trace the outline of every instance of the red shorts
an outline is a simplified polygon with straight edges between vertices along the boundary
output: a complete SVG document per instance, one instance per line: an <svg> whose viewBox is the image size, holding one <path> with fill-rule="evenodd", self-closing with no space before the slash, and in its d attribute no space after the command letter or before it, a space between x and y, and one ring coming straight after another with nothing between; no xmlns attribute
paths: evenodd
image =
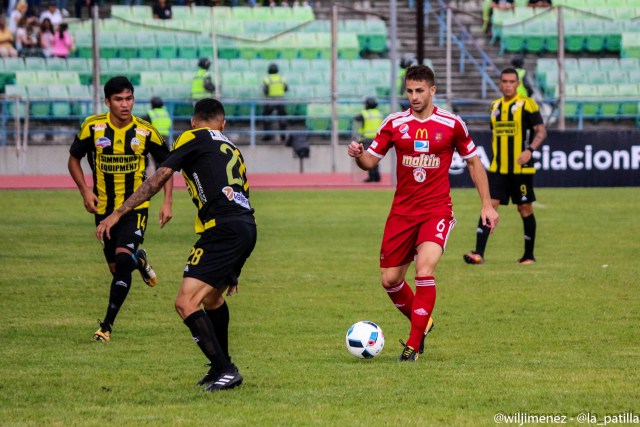
<svg viewBox="0 0 640 427"><path fill-rule="evenodd" d="M384 268L401 266L412 262L415 258L417 246L426 241L434 242L440 245L444 250L450 233L456 222L452 213L445 214L440 213L418 216L406 216L390 214L385 226L380 255L380 267Z"/></svg>

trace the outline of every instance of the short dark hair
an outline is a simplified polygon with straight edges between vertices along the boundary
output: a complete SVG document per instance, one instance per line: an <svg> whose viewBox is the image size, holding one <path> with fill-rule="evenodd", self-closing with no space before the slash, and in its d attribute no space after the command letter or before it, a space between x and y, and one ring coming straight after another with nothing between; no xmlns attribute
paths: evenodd
<svg viewBox="0 0 640 427"><path fill-rule="evenodd" d="M435 86L435 75L433 71L429 66L422 64L419 65L411 66L407 68L405 76L405 80L421 81L425 81L431 86Z"/></svg>
<svg viewBox="0 0 640 427"><path fill-rule="evenodd" d="M197 120L207 121L216 120L224 120L225 116L225 111L223 106L221 102L216 99L212 98L205 98L200 100L195 104L194 109L193 117Z"/></svg>
<svg viewBox="0 0 640 427"><path fill-rule="evenodd" d="M104 87L104 94L106 99L109 99L112 95L120 93L128 89L134 94L134 88L132 84L127 77L123 76L116 76L107 81Z"/></svg>
<svg viewBox="0 0 640 427"><path fill-rule="evenodd" d="M509 67L502 70L500 75L501 79L503 75L508 74L515 74L518 81L519 79L519 75L516 69L511 67Z"/></svg>

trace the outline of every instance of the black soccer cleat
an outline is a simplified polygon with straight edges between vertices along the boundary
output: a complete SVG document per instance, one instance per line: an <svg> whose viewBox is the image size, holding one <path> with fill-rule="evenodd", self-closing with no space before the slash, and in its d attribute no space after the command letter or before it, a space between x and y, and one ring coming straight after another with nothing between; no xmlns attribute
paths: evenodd
<svg viewBox="0 0 640 427"><path fill-rule="evenodd" d="M400 343L405 346L401 354L398 359L398 361L403 362L408 361L413 362L417 361L419 356L415 349L407 345L401 340L400 339Z"/></svg>
<svg viewBox="0 0 640 427"><path fill-rule="evenodd" d="M204 365L210 367L209 371L196 383L196 385L201 386L202 386L217 379L218 375L216 371L210 362L209 364Z"/></svg>
<svg viewBox="0 0 640 427"><path fill-rule="evenodd" d="M220 373L213 381L209 382L204 386L203 390L207 392L223 390L231 389L241 385L243 381L243 377L241 375L238 371L234 366L229 372Z"/></svg>
<svg viewBox="0 0 640 427"><path fill-rule="evenodd" d="M420 344L419 351L418 349L418 354L422 354L424 353L425 345L425 341L427 337L428 334L432 331L434 327L434 323L432 317L430 317L428 323L426 330Z"/></svg>
<svg viewBox="0 0 640 427"><path fill-rule="evenodd" d="M157 277L155 272L150 265L148 261L146 251L140 247L136 252L136 256L138 260L138 264L137 268L139 271L144 282L150 287L156 286L157 282Z"/></svg>

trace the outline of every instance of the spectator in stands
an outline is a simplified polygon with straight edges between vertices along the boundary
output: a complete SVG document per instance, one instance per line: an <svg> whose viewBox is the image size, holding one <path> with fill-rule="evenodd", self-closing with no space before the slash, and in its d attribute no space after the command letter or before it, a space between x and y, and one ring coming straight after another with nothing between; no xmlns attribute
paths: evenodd
<svg viewBox="0 0 640 427"><path fill-rule="evenodd" d="M521 96L526 97L530 96L533 91L532 88L531 83L527 75L527 71L524 67L524 58L519 56L511 60L511 64L517 72L519 80L519 84L517 88L517 93Z"/></svg>
<svg viewBox="0 0 640 427"><path fill-rule="evenodd" d="M55 1L50 1L46 10L41 14L39 20L41 24L44 19L49 19L54 28L57 28L63 21L63 16L60 10L59 10Z"/></svg>
<svg viewBox="0 0 640 427"><path fill-rule="evenodd" d="M39 45L41 49L44 56L48 58L52 56L53 52L53 47L54 43L55 33L51 20L49 18L45 18L40 22L39 41Z"/></svg>
<svg viewBox="0 0 640 427"><path fill-rule="evenodd" d="M16 46L19 56L24 57L33 57L42 56L42 50L40 49L39 42L38 33L34 24L30 22L30 19L23 15L18 22L18 27L16 31Z"/></svg>
<svg viewBox="0 0 640 427"><path fill-rule="evenodd" d="M26 16L28 5L26 1L21 0L16 4L15 8L11 13L9 19L9 29L14 36L17 34L18 23L23 16Z"/></svg>
<svg viewBox="0 0 640 427"><path fill-rule="evenodd" d="M552 0L528 0L528 6L531 7L551 7L552 5Z"/></svg>
<svg viewBox="0 0 640 427"><path fill-rule="evenodd" d="M210 97L214 94L215 88L212 77L209 71L211 64L211 60L207 58L200 58L198 62L198 69L193 79L191 95L192 99L197 100Z"/></svg>
<svg viewBox="0 0 640 427"><path fill-rule="evenodd" d="M170 115L164 104L162 98L158 96L153 96L150 101L151 109L147 111L147 116L143 118L150 122L158 131L163 138L166 144L171 147L170 135L173 123Z"/></svg>
<svg viewBox="0 0 640 427"><path fill-rule="evenodd" d="M63 22L55 33L53 42L54 41L52 49L52 56L62 58L68 58L69 54L75 49L73 37L68 33L68 24Z"/></svg>
<svg viewBox="0 0 640 427"><path fill-rule="evenodd" d="M263 112L263 116L270 116L274 111L279 117L286 116L285 105L281 102L285 94L288 90L288 86L284 77L279 74L278 64L272 63L268 67L268 75L264 78L263 85L263 92L267 99ZM282 141L286 141L286 136L284 132L287 126L286 121L281 118L278 121ZM271 132L271 120L265 117L264 124L264 132ZM273 135L266 133L261 140L268 141L273 139Z"/></svg>
<svg viewBox="0 0 640 427"><path fill-rule="evenodd" d="M358 125L357 136L353 139L355 140L363 145L365 150L367 150L373 141L381 124L382 124L384 117L381 112L377 109L378 104L375 98L371 97L367 97L364 104L364 108L358 115L353 118L354 124ZM368 177L364 182L380 182L380 177L379 166L376 164L375 166L368 170Z"/></svg>
<svg viewBox="0 0 640 427"><path fill-rule="evenodd" d="M153 7L153 19L161 19L163 20L172 18L172 12L171 5L165 0L157 0Z"/></svg>
<svg viewBox="0 0 640 427"><path fill-rule="evenodd" d="M10 31L6 24L6 21L4 17L0 16L0 57L4 58L11 57L17 57L18 53L13 44L14 40L13 34Z"/></svg>
<svg viewBox="0 0 640 427"><path fill-rule="evenodd" d="M91 16L91 8L96 5L98 4L98 0L75 0L75 17L78 18L82 18L82 8L87 5L88 12L88 16Z"/></svg>

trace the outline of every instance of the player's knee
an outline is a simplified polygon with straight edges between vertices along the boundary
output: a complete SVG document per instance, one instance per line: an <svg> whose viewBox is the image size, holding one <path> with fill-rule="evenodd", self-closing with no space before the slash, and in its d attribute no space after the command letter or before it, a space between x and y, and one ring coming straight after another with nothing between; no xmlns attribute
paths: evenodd
<svg viewBox="0 0 640 427"><path fill-rule="evenodd" d="M404 277L393 274L383 274L381 279L381 283L384 288L387 289L393 288L401 284L404 279Z"/></svg>
<svg viewBox="0 0 640 427"><path fill-rule="evenodd" d="M129 272L133 271L136 267L137 263L132 254L125 252L119 252L121 253L116 253L115 258L115 272Z"/></svg>
<svg viewBox="0 0 640 427"><path fill-rule="evenodd" d="M224 304L224 298L222 294L214 293L210 293L203 299L202 304L205 310L214 310L220 307Z"/></svg>

